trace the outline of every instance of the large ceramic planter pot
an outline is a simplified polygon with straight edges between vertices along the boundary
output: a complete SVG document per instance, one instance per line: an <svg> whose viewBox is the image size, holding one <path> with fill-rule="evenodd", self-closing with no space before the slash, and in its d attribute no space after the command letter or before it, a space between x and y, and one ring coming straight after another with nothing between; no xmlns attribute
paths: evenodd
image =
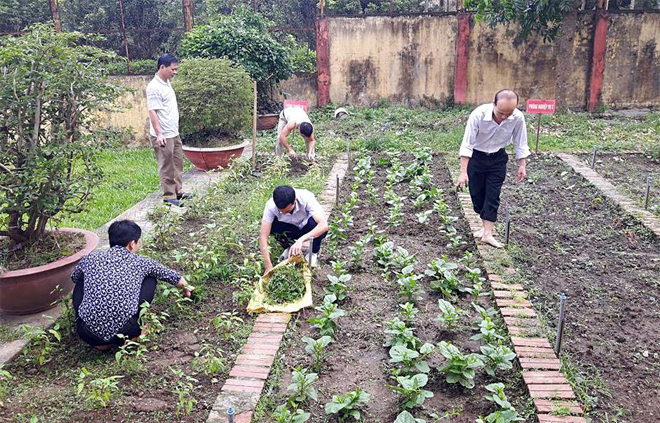
<svg viewBox="0 0 660 423"><path fill-rule="evenodd" d="M264 115L259 115L257 118L257 130L268 130L276 128L278 123L279 118L279 114L266 114Z"/></svg>
<svg viewBox="0 0 660 423"><path fill-rule="evenodd" d="M71 276L75 267L83 256L91 252L98 246L99 240L98 236L92 232L78 229L62 228L60 232L83 233L85 238L85 247L73 255L62 258L46 265L25 269L7 272L0 274L0 312L13 315L31 314L46 310L54 306L54 302L61 299L72 291L74 286L71 280Z"/></svg>
<svg viewBox="0 0 660 423"><path fill-rule="evenodd" d="M205 171L217 169L221 167L226 168L232 160L241 156L245 147L249 145L250 141L244 141L244 143L226 147L214 148L198 148L183 145L183 151L185 155L193 164L199 170Z"/></svg>

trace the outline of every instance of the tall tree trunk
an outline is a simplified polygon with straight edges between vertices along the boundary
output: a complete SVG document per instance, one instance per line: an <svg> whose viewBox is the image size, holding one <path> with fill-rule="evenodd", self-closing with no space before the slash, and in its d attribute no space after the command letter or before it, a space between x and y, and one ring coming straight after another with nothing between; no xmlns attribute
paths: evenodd
<svg viewBox="0 0 660 423"><path fill-rule="evenodd" d="M574 53L574 40L577 35L579 30L578 21L578 11L581 4L581 0L574 0L571 11L566 14L563 21L561 31L555 40L556 54L556 78L555 89L556 109L560 112L568 111L569 103L568 95L572 89L570 79L573 71Z"/></svg>

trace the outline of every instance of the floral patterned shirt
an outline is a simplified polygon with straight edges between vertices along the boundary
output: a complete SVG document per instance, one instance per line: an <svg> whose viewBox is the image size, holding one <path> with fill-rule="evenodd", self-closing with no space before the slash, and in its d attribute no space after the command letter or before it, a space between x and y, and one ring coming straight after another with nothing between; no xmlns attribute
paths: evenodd
<svg viewBox="0 0 660 423"><path fill-rule="evenodd" d="M104 340L109 341L126 323L130 318L138 312L139 298L142 282L145 277L151 276L158 280L162 280L175 285L182 278L177 272L173 271L153 260L133 253L120 246L115 246L106 251L97 251L89 254L82 259L75 269L71 278L74 283L83 282L83 298L77 314L92 332Z"/></svg>

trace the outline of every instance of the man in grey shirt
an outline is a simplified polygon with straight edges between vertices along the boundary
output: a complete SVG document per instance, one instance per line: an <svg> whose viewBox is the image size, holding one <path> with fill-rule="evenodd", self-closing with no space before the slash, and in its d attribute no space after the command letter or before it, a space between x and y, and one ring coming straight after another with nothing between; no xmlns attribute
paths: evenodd
<svg viewBox="0 0 660 423"><path fill-rule="evenodd" d="M525 119L523 113L517 109L518 95L514 91L505 89L496 93L493 103L484 104L473 111L469 117L460 151L460 174L457 184L457 190L468 185L474 211L482 218L482 229L474 234L482 242L501 249L504 245L496 240L492 234L494 223L497 219L501 189L506 176L508 156L504 148L513 142L516 156L518 160L517 182L521 182L526 176L526 158L531 154L528 145Z"/></svg>
<svg viewBox="0 0 660 423"><path fill-rule="evenodd" d="M277 186L274 191L272 198L268 200L264 208L259 237L259 249L264 259L265 273L273 268L268 245L268 238L272 233L285 250L281 258L286 259L301 253L303 243L313 236L312 255L310 266L315 267L317 263L317 255L320 249L321 242L326 236L328 229L327 219L321 206L311 192L303 189L295 189L290 186Z"/></svg>
<svg viewBox="0 0 660 423"><path fill-rule="evenodd" d="M157 161L164 203L168 205L180 206L180 201L189 197L183 191L182 185L183 159L182 143L179 133L179 115L176 96L170 82L177 73L178 67L178 59L172 55L167 53L158 58L158 71L146 89L147 104L149 109L150 137Z"/></svg>

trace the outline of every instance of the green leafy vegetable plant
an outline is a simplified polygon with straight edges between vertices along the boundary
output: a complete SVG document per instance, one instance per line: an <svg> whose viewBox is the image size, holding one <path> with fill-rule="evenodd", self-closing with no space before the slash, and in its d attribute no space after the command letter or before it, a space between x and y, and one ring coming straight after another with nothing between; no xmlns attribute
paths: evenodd
<svg viewBox="0 0 660 423"><path fill-rule="evenodd" d="M489 317L484 317L479 324L479 328L480 332L469 339L476 340L482 342L482 344L492 344L496 342L503 337L496 333L496 326Z"/></svg>
<svg viewBox="0 0 660 423"><path fill-rule="evenodd" d="M485 399L492 402L496 403L501 409L511 409L512 407L511 403L509 402L505 393L504 392L505 387L503 383L491 383L493 384L486 385L485 388L488 391L492 393L485 395Z"/></svg>
<svg viewBox="0 0 660 423"><path fill-rule="evenodd" d="M453 306L452 304L445 300L439 298L438 305L440 310L440 314L436 317L436 321L449 330L454 330L462 315L464 315L467 313L462 310Z"/></svg>
<svg viewBox="0 0 660 423"><path fill-rule="evenodd" d="M277 423L304 423L310 418L311 414L303 411L304 410L295 408L293 412L288 408L287 404L282 404L276 408L272 416L276 420L273 420Z"/></svg>
<svg viewBox="0 0 660 423"><path fill-rule="evenodd" d="M344 274L337 277L333 275L329 274L327 277L331 284L324 287L326 294L331 294L335 295L338 301L343 301L347 297L348 293L348 289L346 283L351 280L352 276L348 274Z"/></svg>
<svg viewBox="0 0 660 423"><path fill-rule="evenodd" d="M303 337L302 341L306 343L305 351L311 355L312 355L312 366L317 373L320 373L322 363L331 355L326 351L326 347L332 342L332 337L328 336L323 336L316 340L309 337Z"/></svg>
<svg viewBox="0 0 660 423"><path fill-rule="evenodd" d="M415 418L411 413L406 410L404 410L399 414L394 422L395 423L426 423L426 421L422 419Z"/></svg>
<svg viewBox="0 0 660 423"><path fill-rule="evenodd" d="M371 395L358 388L355 390L342 395L333 395L332 401L325 405L325 411L327 415L337 414L340 422L344 422L351 418L356 421L361 420L361 409L371 400Z"/></svg>
<svg viewBox="0 0 660 423"><path fill-rule="evenodd" d="M394 376L407 375L414 373L430 373L430 367L425 359L434 351L435 346L429 343L425 343L420 347L419 351L413 350L403 345L396 345L391 348L389 352L391 363L400 365L401 367L393 371Z"/></svg>
<svg viewBox="0 0 660 423"><path fill-rule="evenodd" d="M319 311L321 314L315 317L309 319L309 323L313 323L313 328L319 328L321 336L329 336L335 339L335 334L337 326L335 321L346 314L344 310L338 308L337 303L336 305L337 297L333 294L325 296L322 305L315 307L315 310Z"/></svg>
<svg viewBox="0 0 660 423"><path fill-rule="evenodd" d="M309 399L316 401L318 400L318 392L311 386L318 378L317 373L311 373L307 370L299 366L292 372L292 383L286 388L293 393L288 401L292 404L300 404L304 403Z"/></svg>
<svg viewBox="0 0 660 423"><path fill-rule="evenodd" d="M399 294L407 298L408 301L417 301L421 299L424 292L419 282L423 276L416 274L413 265L409 265L402 269L401 271L397 276L397 283L399 287Z"/></svg>
<svg viewBox="0 0 660 423"><path fill-rule="evenodd" d="M426 399L433 397L433 393L430 391L422 389L428 383L428 377L424 372L410 376L399 376L395 378L398 383L398 386L390 385L390 388L404 396L404 407L410 409L423 404Z"/></svg>
<svg viewBox="0 0 660 423"><path fill-rule="evenodd" d="M407 302L404 304L399 304L400 312L399 312L403 319L407 323L412 323L419 311L413 303Z"/></svg>
<svg viewBox="0 0 660 423"><path fill-rule="evenodd" d="M387 329L385 330L386 338L385 347L390 346L401 345L416 350L420 347L421 343L419 339L414 336L413 328L407 327L405 322L401 321L398 317L394 317L394 318L386 322Z"/></svg>
<svg viewBox="0 0 660 423"><path fill-rule="evenodd" d="M482 351L481 359L484 363L486 372L491 376L495 376L496 370L509 370L513 368L513 364L512 362L516 355L510 348L504 345L499 344L497 345L484 345L480 347L481 353Z"/></svg>
<svg viewBox="0 0 660 423"><path fill-rule="evenodd" d="M105 408L110 402L114 394L119 391L118 383L123 376L116 375L104 378L91 378L92 374L83 366L78 378L78 383L76 391L77 396L83 396L88 405L93 408Z"/></svg>
<svg viewBox="0 0 660 423"><path fill-rule="evenodd" d="M445 365L439 369L441 373L445 374L446 381L451 384L458 383L469 390L474 387L475 370L485 366L478 354L464 354L455 346L445 341L441 341L438 347L439 351L446 359Z"/></svg>

